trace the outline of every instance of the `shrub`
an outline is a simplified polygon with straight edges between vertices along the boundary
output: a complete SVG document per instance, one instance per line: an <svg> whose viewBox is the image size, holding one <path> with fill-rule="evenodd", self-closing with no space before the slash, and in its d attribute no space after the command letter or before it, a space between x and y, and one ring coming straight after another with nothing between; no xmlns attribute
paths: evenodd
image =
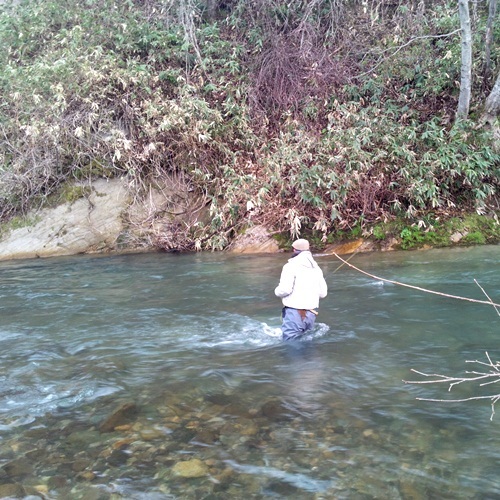
<svg viewBox="0 0 500 500"><path fill-rule="evenodd" d="M459 50L458 38L441 34L455 30L455 7L441 0L424 12L412 3L405 6L344 4L326 1L306 3L295 0L279 7L274 1L258 0L256 4L235 0L208 12L194 2L115 2L111 0L63 1L1 3L0 9L0 79L0 145L0 220L42 205L65 183L100 176L124 175L139 193L158 177L179 174L209 209L210 216L186 229L183 247L224 248L240 227L257 222L294 235L306 229L326 240L331 231L361 234L368 225L397 217L406 217L405 245L419 245L437 236L438 230L423 232L412 227L430 211L446 213L459 209L484 213L499 187L499 155L490 148L491 137L472 122L451 126L448 119L455 104L455 80ZM477 23L483 23L482 9Z"/></svg>

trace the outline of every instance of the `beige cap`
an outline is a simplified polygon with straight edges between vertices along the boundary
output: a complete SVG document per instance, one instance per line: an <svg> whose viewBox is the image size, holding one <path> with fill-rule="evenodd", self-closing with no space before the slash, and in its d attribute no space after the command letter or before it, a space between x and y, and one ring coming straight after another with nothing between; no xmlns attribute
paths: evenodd
<svg viewBox="0 0 500 500"><path fill-rule="evenodd" d="M310 249L309 242L305 239L299 239L295 241L294 241L292 245L292 248L296 250L302 251L306 251Z"/></svg>

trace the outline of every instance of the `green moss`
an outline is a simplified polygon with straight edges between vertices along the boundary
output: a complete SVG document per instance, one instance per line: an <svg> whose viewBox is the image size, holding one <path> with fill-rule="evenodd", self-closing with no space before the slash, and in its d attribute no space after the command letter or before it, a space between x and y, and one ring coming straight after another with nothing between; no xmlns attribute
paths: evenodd
<svg viewBox="0 0 500 500"><path fill-rule="evenodd" d="M79 199L83 198L87 196L92 192L90 186L75 185L69 184L65 184L62 191L61 195L62 201L69 203L74 203Z"/></svg>
<svg viewBox="0 0 500 500"><path fill-rule="evenodd" d="M500 242L500 225L496 216L486 216L473 214L445 219L429 214L418 222L413 222L406 219L399 219L385 223L377 224L371 227L372 238L379 242L395 237L399 240L401 249L407 250L421 248L425 246L440 247L447 247L457 245L472 245L494 243ZM451 238L456 232L467 235L454 244Z"/></svg>
<svg viewBox="0 0 500 500"><path fill-rule="evenodd" d="M116 175L116 171L111 167L107 166L105 163L95 159L93 159L88 163L77 170L76 174L79 179L85 179L99 177L108 178L112 178Z"/></svg>
<svg viewBox="0 0 500 500"><path fill-rule="evenodd" d="M315 251L320 251L330 244L355 240L362 237L362 230L360 225L357 225L349 231L341 231L331 232L326 235L326 240L323 232L312 229L309 227L305 227L301 233L300 238L304 238L308 240L312 249ZM276 241L280 249L289 250L293 242L296 238L292 238L288 232L282 232L274 235L273 237Z"/></svg>
<svg viewBox="0 0 500 500"><path fill-rule="evenodd" d="M277 233L273 235L273 237L277 243L279 248L282 249L289 249L291 246L293 240L291 239L289 234L281 232L282 233Z"/></svg>
<svg viewBox="0 0 500 500"><path fill-rule="evenodd" d="M87 197L91 194L92 190L91 186L71 183L65 183L60 186L58 190L44 200L44 207L54 207L66 203L72 204L82 198Z"/></svg>
<svg viewBox="0 0 500 500"><path fill-rule="evenodd" d="M0 224L0 237L3 238L7 234L15 230L26 227L32 227L36 225L40 220L40 216L15 216L7 222Z"/></svg>
<svg viewBox="0 0 500 500"><path fill-rule="evenodd" d="M372 234L375 240L380 241L384 240L386 237L386 233L384 230L384 228L379 225L375 225L372 230Z"/></svg>
<svg viewBox="0 0 500 500"><path fill-rule="evenodd" d="M465 217L463 221L463 225L464 231L468 231L469 235L473 233L480 233L484 236L485 243L495 243L500 241L500 224L497 216L481 216L476 214L472 214ZM472 238L477 240L477 236Z"/></svg>

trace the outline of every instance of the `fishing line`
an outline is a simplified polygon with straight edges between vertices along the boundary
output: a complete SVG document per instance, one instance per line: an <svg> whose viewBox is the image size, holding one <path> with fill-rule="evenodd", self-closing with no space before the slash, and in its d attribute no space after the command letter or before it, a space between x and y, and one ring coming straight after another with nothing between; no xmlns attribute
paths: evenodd
<svg viewBox="0 0 500 500"><path fill-rule="evenodd" d="M334 270L332 274L336 273L336 272L351 260L358 252L359 251L355 251L346 261L341 264ZM335 255L338 257L338 255L334 254Z"/></svg>
<svg viewBox="0 0 500 500"><path fill-rule="evenodd" d="M498 315L500 316L500 311L496 308L500 308L500 304L494 303L479 284L474 280L489 300L488 301L475 299L459 296L444 293L419 287L380 277L377 276L362 270L347 261L354 256L354 254L346 261L333 251L333 255L343 263L342 265L346 265L355 270L365 275L377 280L421 291L454 299L483 304L490 305L494 307Z"/></svg>

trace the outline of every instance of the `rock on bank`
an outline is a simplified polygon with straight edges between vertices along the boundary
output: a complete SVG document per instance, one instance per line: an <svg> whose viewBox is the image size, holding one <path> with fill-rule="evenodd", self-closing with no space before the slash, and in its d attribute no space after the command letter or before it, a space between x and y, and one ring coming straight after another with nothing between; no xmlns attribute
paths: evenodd
<svg viewBox="0 0 500 500"><path fill-rule="evenodd" d="M122 253L155 251L159 248L176 250L179 227L190 227L208 215L200 207L200 201L187 184L177 177L173 176L158 180L140 197L134 187L130 188L125 179L99 179L89 183L74 184L68 188L79 194L76 200L66 202L54 207L41 209L0 229L0 260L61 256L92 253ZM279 251L278 245L266 229L259 226L250 229L234 241L229 250L236 253L270 253Z"/></svg>
<svg viewBox="0 0 500 500"><path fill-rule="evenodd" d="M206 216L200 208L199 200L180 179L172 177L156 182L154 188L150 187L148 192L139 197L136 189L131 189L125 179L99 179L90 183L72 185L81 196L51 208L46 208L30 214L22 220L0 229L0 260L63 256L92 253L115 253L156 251L161 240L161 248L176 250L176 234L179 227L191 227L201 218ZM271 232L263 226L252 226L245 233L237 236L227 250L233 253L273 253L281 251ZM341 254L373 250L372 245L360 239L347 245L331 245L323 252L327 254L334 252Z"/></svg>
<svg viewBox="0 0 500 500"><path fill-rule="evenodd" d="M117 249L120 236L124 229L123 215L130 203L130 196L124 182L118 179L108 181L101 179L93 183L89 188L86 195L71 203L67 202L56 207L43 209L27 216L23 227L3 231L0 241L0 260L71 255L82 253L99 252Z"/></svg>

